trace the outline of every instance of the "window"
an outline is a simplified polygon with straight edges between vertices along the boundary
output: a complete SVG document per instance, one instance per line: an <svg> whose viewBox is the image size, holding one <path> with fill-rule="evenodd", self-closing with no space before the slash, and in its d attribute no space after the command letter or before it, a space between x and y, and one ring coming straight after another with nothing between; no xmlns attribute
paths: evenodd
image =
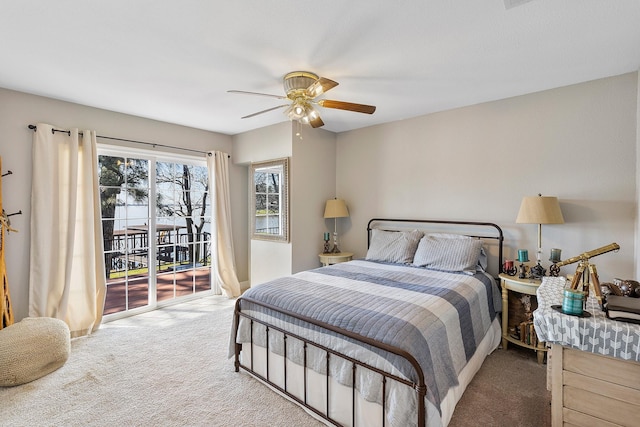
<svg viewBox="0 0 640 427"><path fill-rule="evenodd" d="M252 239L280 241L288 242L288 168L288 158L264 162L253 163L250 168L250 186L251 202L250 211Z"/></svg>
<svg viewBox="0 0 640 427"><path fill-rule="evenodd" d="M172 155L170 159L143 151L112 150L101 146L99 150L99 178L107 286L104 315L127 312L134 309L152 309L160 302L166 302L177 298L211 290L211 207L206 163L200 158L178 158Z"/></svg>

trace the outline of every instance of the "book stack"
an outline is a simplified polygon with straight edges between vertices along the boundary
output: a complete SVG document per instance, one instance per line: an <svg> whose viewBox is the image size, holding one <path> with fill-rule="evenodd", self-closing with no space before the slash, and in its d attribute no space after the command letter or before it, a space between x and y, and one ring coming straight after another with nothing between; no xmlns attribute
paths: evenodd
<svg viewBox="0 0 640 427"><path fill-rule="evenodd" d="M533 321L524 321L514 327L514 332L511 336L517 339L526 344L533 346L537 346L538 342L538 339L534 328Z"/></svg>
<svg viewBox="0 0 640 427"><path fill-rule="evenodd" d="M607 317L617 320L635 323L640 323L640 298L626 297L614 295L608 295L606 306Z"/></svg>

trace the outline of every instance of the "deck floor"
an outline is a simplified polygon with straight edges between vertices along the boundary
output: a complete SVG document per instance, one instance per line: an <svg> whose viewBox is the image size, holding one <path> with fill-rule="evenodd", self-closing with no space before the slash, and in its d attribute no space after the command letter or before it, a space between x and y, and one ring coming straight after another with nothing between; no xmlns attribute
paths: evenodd
<svg viewBox="0 0 640 427"><path fill-rule="evenodd" d="M127 294L128 296L128 310L148 305L149 288L148 275L129 277L128 282L123 279L108 279L104 311L104 315L120 312L127 309ZM157 274L157 301L162 301L199 292L211 290L210 273L209 267L204 269L174 271Z"/></svg>

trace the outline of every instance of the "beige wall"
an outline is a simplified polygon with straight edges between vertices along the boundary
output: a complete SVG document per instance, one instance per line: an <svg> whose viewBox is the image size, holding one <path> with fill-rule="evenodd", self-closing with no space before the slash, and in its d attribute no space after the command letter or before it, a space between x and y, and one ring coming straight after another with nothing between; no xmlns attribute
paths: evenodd
<svg viewBox="0 0 640 427"><path fill-rule="evenodd" d="M292 219L291 224L292 241L294 245L292 268L292 272L296 272L315 268L320 266L318 255L323 249L323 232L333 231L333 221L323 219L326 200L334 198L336 189L335 169L336 147L336 137L334 133L319 129L308 129L304 128L302 141L293 134L293 154L291 166L291 187L292 191L291 206Z"/></svg>
<svg viewBox="0 0 640 427"><path fill-rule="evenodd" d="M335 176L335 134L321 129L302 128L302 139L295 135L296 127L287 121L278 124L233 136L233 157L236 162L247 166L252 162L266 161L286 157L290 158L289 216L290 232L290 239L289 243L257 240L250 240L249 247L250 285L256 285L275 278L320 266L318 256L322 249L322 235L327 229L323 218L324 204L327 199L334 197L336 185Z"/></svg>
<svg viewBox="0 0 640 427"><path fill-rule="evenodd" d="M230 136L180 126L55 100L0 88L0 153L3 163L3 170L13 170L13 175L3 178L3 206L8 213L22 210L22 215L11 217L12 226L20 231L9 235L6 240L6 260L12 303L17 321L28 315L28 292L30 237L29 227L30 215L30 199L32 164L31 157L32 132L27 125L42 122L65 128L94 129L100 135L185 147L203 151L218 150L231 153L232 145ZM247 256L247 234L246 219L234 216L233 227L238 274L241 281L246 280L248 275ZM231 166L230 171L232 212L246 212L246 174L243 167Z"/></svg>
<svg viewBox="0 0 640 427"><path fill-rule="evenodd" d="M232 153L231 181L233 228L239 280L248 281L250 266L259 281L318 266L317 254L322 250L322 232L333 230L333 221L321 218L325 200L335 197L345 198L352 216L338 220L341 248L363 256L366 252L366 221L375 216L481 220L498 223L505 231L508 258L519 248L529 249L533 257L536 244L536 225L514 224L522 196L540 194L559 196L566 224L543 226L543 245L547 259L550 247L561 247L564 259L616 241L621 247L620 252L603 255L594 259L603 282L616 277L632 278L636 273L636 230L638 223L638 181L640 116L638 72L619 76L352 131L336 135L320 129L303 128L303 140L297 139L289 121L232 137L1 89L0 96L0 153L3 159L3 170L11 169L15 174L3 179L3 204L8 213L22 209L23 215L12 217L12 225L21 231L7 236L7 263L13 303L18 320L27 315L31 156L31 134L26 125L42 121L62 127L92 128L105 135L205 150L215 149ZM247 165L251 162L282 157L292 157L291 244L274 247L272 242L251 242L252 254L249 258ZM563 274L574 272L574 266L563 267Z"/></svg>
<svg viewBox="0 0 640 427"><path fill-rule="evenodd" d="M551 247L561 248L564 259L616 241L621 247L620 253L610 253L593 259L603 281L618 277L631 278L635 275L636 169L638 82L637 72L624 75L444 112L339 134L337 138L337 195L349 202L351 217L340 224L343 234L343 248L364 257L366 250L366 226L368 219L376 216L491 221L501 226L505 232L507 257L513 258L518 248L528 249L531 259L537 247L537 225L514 224L522 197L539 193L558 196L565 218L566 224L542 226L543 259L547 261ZM562 268L563 274L574 273L574 265Z"/></svg>

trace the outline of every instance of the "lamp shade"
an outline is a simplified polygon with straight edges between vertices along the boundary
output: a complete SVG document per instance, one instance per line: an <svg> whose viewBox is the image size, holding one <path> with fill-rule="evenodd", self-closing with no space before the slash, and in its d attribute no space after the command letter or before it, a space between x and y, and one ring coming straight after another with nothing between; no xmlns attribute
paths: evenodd
<svg viewBox="0 0 640 427"><path fill-rule="evenodd" d="M539 196L528 196L523 198L517 218L515 223L534 224L563 224L564 220L557 197L554 197L538 195Z"/></svg>
<svg viewBox="0 0 640 427"><path fill-rule="evenodd" d="M349 213L346 205L343 199L332 199L331 200L327 200L324 213L324 218L333 218L348 217Z"/></svg>

